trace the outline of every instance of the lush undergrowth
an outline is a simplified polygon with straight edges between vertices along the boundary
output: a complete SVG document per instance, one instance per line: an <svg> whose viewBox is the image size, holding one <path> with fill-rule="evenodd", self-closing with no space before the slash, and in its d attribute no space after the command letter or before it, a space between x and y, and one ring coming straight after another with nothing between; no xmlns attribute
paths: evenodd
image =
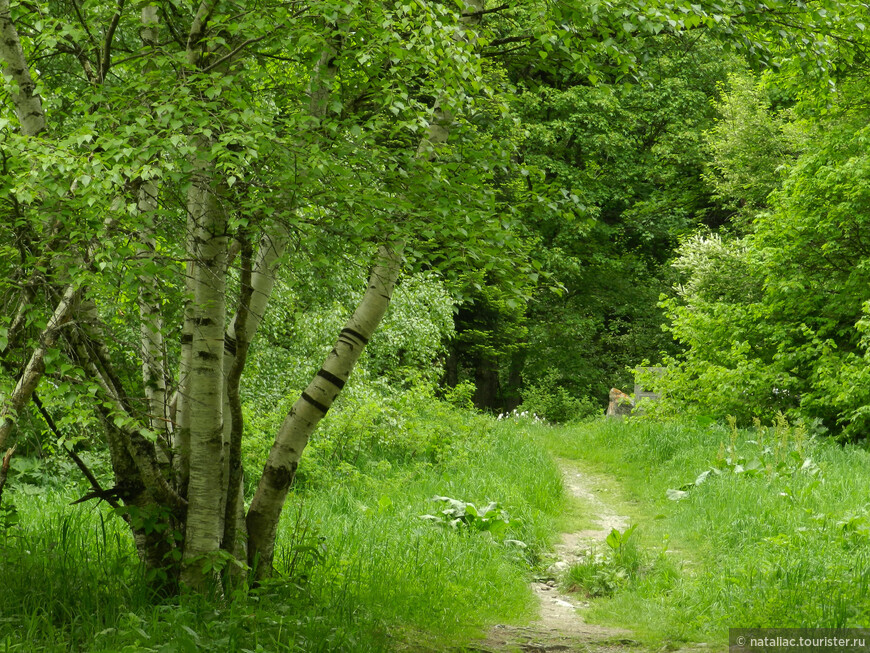
<svg viewBox="0 0 870 653"><path fill-rule="evenodd" d="M743 430L717 424L601 420L562 428L514 419L496 421L436 399L423 385L404 392L353 395L312 443L282 521L276 558L277 577L258 588L239 590L220 605L189 597L156 601L149 593L124 523L103 505L69 506L83 488L47 483L41 490L36 475L20 472L6 503L18 506L18 523L0 526L0 651L330 651L441 650L467 642L492 622L522 621L536 612L527 580L547 566L545 553L559 529L578 528L552 456L575 461L634 526L611 537L564 576L564 586L592 598L586 618L633 629L646 645L686 641L724 643L729 627L866 627L870 622L870 512L864 491L870 484L870 452L812 437L805 429L786 424ZM252 423L252 441L271 428L266 414ZM248 465L257 467L258 448L246 450Z"/></svg>
<svg viewBox="0 0 870 653"><path fill-rule="evenodd" d="M802 427L790 427L781 420L775 427L739 430L718 424L664 424L645 421L602 421L566 429L537 428L536 435L555 453L618 479L621 511L632 516L647 561L620 566L618 546L597 559L597 565L623 576L594 601L588 618L634 628L646 640L726 642L728 627L867 627L870 623L870 520L866 492L870 484L870 454L863 448L812 439ZM578 585L590 569L571 570Z"/></svg>
<svg viewBox="0 0 870 653"><path fill-rule="evenodd" d="M60 490L6 494L17 506L19 523L0 529L0 651L319 651L442 650L446 645L463 642L496 620L522 620L534 613L534 599L528 588L529 573L552 539L563 503L560 474L540 443L529 437L524 425L511 421L505 424L419 396L413 406L405 405L402 422L374 429L372 419L337 443L329 440L354 424L345 424L313 446L309 470L288 501L278 540L277 578L254 590L244 590L220 606L190 598L153 601L135 561L132 543L123 522L103 506L68 506L78 495ZM424 514L439 516L445 502L433 502L435 494L475 504L480 515L451 525L447 519L421 519ZM492 501L499 503L486 517L481 510Z"/></svg>

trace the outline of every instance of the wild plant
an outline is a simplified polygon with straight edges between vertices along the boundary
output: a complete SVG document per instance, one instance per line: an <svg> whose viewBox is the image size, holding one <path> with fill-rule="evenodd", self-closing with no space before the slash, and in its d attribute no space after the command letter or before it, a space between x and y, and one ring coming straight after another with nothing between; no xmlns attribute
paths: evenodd
<svg viewBox="0 0 870 653"><path fill-rule="evenodd" d="M621 588L638 578L645 563L644 556L635 539L636 525L632 525L623 531L612 529L605 540L606 549L602 550L589 549L585 551L581 561L569 567L562 584L570 591L581 591L588 597L611 596Z"/></svg>
<svg viewBox="0 0 870 653"><path fill-rule="evenodd" d="M694 481L685 484L676 489L667 489L667 495L672 501L686 498L690 490L706 482L709 478L728 473L745 477L763 476L769 479L792 476L799 473L817 477L822 472L818 465L808 453L809 436L806 425L802 423L791 425L781 412L776 415L771 429L771 443L766 442L765 437L769 430L756 418L754 422L757 439L745 439L742 444L750 445L749 449L739 446L739 434L736 417L727 416L729 431L729 444L720 441L719 451L712 466L698 474Z"/></svg>
<svg viewBox="0 0 870 653"><path fill-rule="evenodd" d="M470 531L483 532L488 532L495 538L503 539L509 530L516 529L522 525L522 520L511 518L498 502L490 502L485 508L477 508L474 504L443 496L436 495L431 500L448 505L436 515L427 514L421 515L421 519L456 530L466 529ZM511 540L519 544L525 545L517 540Z"/></svg>

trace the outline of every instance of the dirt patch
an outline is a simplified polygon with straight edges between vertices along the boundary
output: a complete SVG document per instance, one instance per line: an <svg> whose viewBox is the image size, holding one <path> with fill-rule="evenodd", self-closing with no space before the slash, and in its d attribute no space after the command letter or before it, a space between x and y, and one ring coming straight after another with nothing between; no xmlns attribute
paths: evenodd
<svg viewBox="0 0 870 653"><path fill-rule="evenodd" d="M562 594L554 580L535 582L531 586L540 601L539 616L527 627L501 625L493 627L485 640L463 649L470 652L497 653L516 651L619 651L638 645L631 638L630 631L589 624L582 619L582 608L589 605L575 595ZM555 577L580 558L583 551L605 539L613 528L622 531L629 526L629 518L619 514L610 507L594 479L563 461L559 461L566 491L580 499L591 508L593 521L598 525L594 528L562 534L560 541L554 548L555 560L549 568Z"/></svg>

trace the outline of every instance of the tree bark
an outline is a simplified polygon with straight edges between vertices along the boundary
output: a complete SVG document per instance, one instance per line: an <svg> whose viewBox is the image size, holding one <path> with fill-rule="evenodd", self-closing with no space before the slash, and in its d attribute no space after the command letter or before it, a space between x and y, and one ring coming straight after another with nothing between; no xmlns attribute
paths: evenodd
<svg viewBox="0 0 870 653"><path fill-rule="evenodd" d="M311 434L339 395L365 346L378 326L389 304L401 266L401 246L381 246L378 251L378 260L369 278L367 290L356 310L342 331L320 370L286 416L272 447L246 519L249 538L248 561L259 580L271 575L277 529L284 502L295 475L301 456Z"/></svg>
<svg viewBox="0 0 870 653"><path fill-rule="evenodd" d="M225 285L227 246L226 217L216 190L212 187L213 169L208 165L201 168L193 185L201 185L196 194L198 201L192 205L195 224L193 330L189 387L190 417L190 472L187 497L188 503L182 576L182 583L195 591L207 591L214 577L213 572L203 572L204 557L219 551L222 535L225 482L223 478L223 422L225 303ZM210 143L203 142L199 144L202 153L209 151Z"/></svg>
<svg viewBox="0 0 870 653"><path fill-rule="evenodd" d="M227 367L225 419L224 424L225 442L228 442L226 504L221 548L234 555L242 538L237 538L239 512L243 505L243 495L242 491L243 475L241 451L244 421L240 392L240 381L246 362L250 344L248 322L251 318L250 311L253 292L252 277L252 244L247 234L240 235L241 246L241 268L239 306L234 320L227 333L225 352L225 363ZM247 560L242 548L236 558Z"/></svg>
<svg viewBox="0 0 870 653"><path fill-rule="evenodd" d="M90 317L90 325L80 330L72 330L69 334L69 341L79 362L99 386L102 392L102 400L99 405L107 421L112 427L112 433L117 433L119 445L125 450L134 463L142 482L151 494L177 515L184 515L187 504L172 488L160 469L154 444L149 438L150 434L143 426L142 422L131 412L131 403L125 393L118 375L113 368L109 354L101 340L102 336L98 324L95 304L91 302L80 311L85 318Z"/></svg>
<svg viewBox="0 0 870 653"><path fill-rule="evenodd" d="M7 450L0 461L0 505L2 505L2 495L6 482L12 456L14 455L15 447L12 447Z"/></svg>
<svg viewBox="0 0 870 653"><path fill-rule="evenodd" d="M0 411L0 451L5 448L9 437L12 432L18 413L29 401L45 370L45 353L56 344L60 329L69 321L79 296L79 288L71 284L66 290L42 334L38 345L34 350L11 395L6 398Z"/></svg>
<svg viewBox="0 0 870 653"><path fill-rule="evenodd" d="M146 420L149 428L157 437L157 452L161 466L168 470L170 461L169 452L171 445L169 438L171 432L169 409L167 398L167 378L165 366L165 347L160 296L157 280L152 272L139 278L140 339L142 350L142 363L143 385L146 404ZM158 204L157 200L158 186L154 180L142 180L138 187L137 209L140 216L144 218L141 239L147 250L144 258L156 259L157 246L153 233ZM154 48L158 42L157 28L159 23L157 7L148 2L142 2L140 9L140 36L143 48ZM103 74L108 68L108 61L103 66ZM149 64L144 69L150 70L154 67Z"/></svg>
<svg viewBox="0 0 870 653"><path fill-rule="evenodd" d="M46 124L44 109L23 50L20 38L12 19L9 0L0 0L0 64L18 88L11 96L23 135L33 137L44 131ZM68 301L62 301L42 335L40 339L40 344L33 353L13 392L0 409L0 452L4 449L19 412L29 400L44 371L44 357L46 350L52 346L57 337L57 328L68 319L73 301L79 291L70 287L71 294L63 296ZM9 460L14 452L14 447L6 451L3 458L8 472ZM5 484L6 475L5 471L2 478Z"/></svg>
<svg viewBox="0 0 870 653"><path fill-rule="evenodd" d="M140 338L142 353L142 364L143 386L146 403L146 419L148 427L158 438L158 456L162 466L168 467L169 463L168 448L169 444L170 422L168 409L166 375L164 362L165 350L163 331L163 324L157 280L152 274L140 276L139 294L138 298L140 314ZM138 210L141 215L153 216L157 206L156 196L157 190L156 184L150 182L143 182L139 190ZM147 227L142 234L142 242L149 250L145 256L153 259L156 255L156 242Z"/></svg>
<svg viewBox="0 0 870 653"><path fill-rule="evenodd" d="M22 45L16 28L12 20L9 0L0 0L0 57L5 69L17 86L17 92L11 93L13 102L21 127L22 134L26 136L37 136L46 128L46 120L41 98L36 91L36 86L24 54Z"/></svg>
<svg viewBox="0 0 870 653"><path fill-rule="evenodd" d="M291 409L281 426L271 450L246 519L249 539L248 562L259 580L272 574L275 539L284 501L295 476L299 461L310 436L342 390L365 345L373 334L388 307L401 265L402 246L384 246L378 249L378 262L373 269L365 295L318 373ZM417 149L418 158L429 158L435 155L437 146L448 139L452 117L436 103L435 116ZM316 114L324 108L326 82L320 79L329 60L328 53L324 53L317 65L310 92L312 112ZM466 15L459 20L464 27L478 24L485 0L465 0ZM454 36L457 41L469 39L464 28Z"/></svg>

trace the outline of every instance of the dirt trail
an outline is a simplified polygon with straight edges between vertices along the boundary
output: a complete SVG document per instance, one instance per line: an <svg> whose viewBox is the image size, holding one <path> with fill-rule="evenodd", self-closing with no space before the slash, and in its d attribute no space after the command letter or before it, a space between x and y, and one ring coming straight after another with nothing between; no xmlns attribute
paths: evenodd
<svg viewBox="0 0 870 653"><path fill-rule="evenodd" d="M499 625L493 628L485 640L465 649L470 652L488 653L569 651L617 651L636 644L631 638L630 631L599 626L586 623L578 611L585 604L580 596L563 594L552 579L545 582L533 582L532 587L540 601L539 617L527 627ZM589 506L592 512L590 516L597 524L596 528L561 534L561 541L553 548L557 560L549 567L553 576L557 576L580 557L583 551L605 539L613 528L622 531L629 526L628 518L618 514L608 505L594 479L564 461L559 461L566 490Z"/></svg>

